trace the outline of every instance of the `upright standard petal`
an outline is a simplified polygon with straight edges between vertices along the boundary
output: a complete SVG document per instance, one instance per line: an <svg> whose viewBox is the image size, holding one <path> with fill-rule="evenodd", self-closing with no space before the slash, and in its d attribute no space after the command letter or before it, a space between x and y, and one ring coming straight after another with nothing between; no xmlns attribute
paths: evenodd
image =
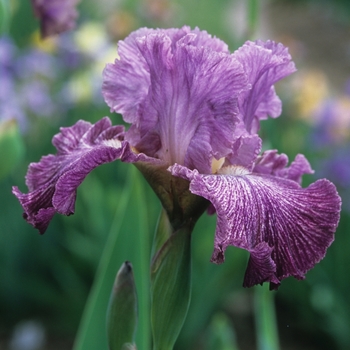
<svg viewBox="0 0 350 350"><path fill-rule="evenodd" d="M45 38L74 28L76 19L78 15L76 8L76 6L79 0L32 0L32 4L34 11L35 15L40 19L41 33L42 37Z"/></svg>
<svg viewBox="0 0 350 350"><path fill-rule="evenodd" d="M81 120L71 127L61 128L61 132L53 137L53 143L57 150L57 155L49 155L42 157L39 163L31 163L26 176L26 183L29 190L29 194L23 194L17 187L13 187L13 192L19 200L24 210L24 218L42 233L46 230L49 223L56 212L66 215L73 215L77 188L88 174L97 166L121 158L128 150L128 144L123 141L124 130L123 126L112 126L110 120L106 117L93 125Z"/></svg>
<svg viewBox="0 0 350 350"><path fill-rule="evenodd" d="M248 287L265 282L270 282L270 289L277 289L282 279L292 276L302 280L305 273L324 257L327 249L333 241L336 228L339 220L341 200L333 184L325 179L319 180L305 188L301 188L297 182L290 180L269 175L263 175L251 173L243 167L233 166L222 169L222 174L214 175L203 175L179 165L175 165L169 169L175 175L190 180L190 191L209 200L215 207L218 217L212 261L221 264L224 260L224 253L229 244L250 251L250 257L244 280L244 286Z"/></svg>
<svg viewBox="0 0 350 350"><path fill-rule="evenodd" d="M281 112L281 102L275 92L273 84L292 73L296 70L286 47L281 44L270 41L265 42L261 41L252 42L248 41L240 48L234 52L234 56L241 62L247 75L252 88L248 91L241 94L239 98L240 113L248 132L253 133L257 132L259 128L259 119L266 119L268 115L274 118L279 116Z"/></svg>
<svg viewBox="0 0 350 350"><path fill-rule="evenodd" d="M170 51L171 42L165 36L148 36L140 45L150 68L151 84L149 94L145 100L144 113L141 120L148 130L156 131L161 141L161 147L155 155L171 164L177 163L184 164L190 168L195 168L204 173L210 172L212 154L219 158L225 156L231 150L237 111L237 94L246 87L246 80L240 64L229 55L216 52L206 47L194 47L191 43L195 38L194 34L189 34L177 42L174 52Z"/></svg>
<svg viewBox="0 0 350 350"><path fill-rule="evenodd" d="M103 88L102 90L105 101L112 111L122 114L125 121L129 123L138 123L141 114L140 110L142 102L147 95L151 84L150 77L149 67L138 44L139 40L150 35L163 35L169 39L173 50L177 42L189 33L193 33L194 39L191 45L209 47L214 51L218 52L229 53L227 45L222 41L216 38L211 37L206 31L200 31L197 27L193 30L186 26L179 29L158 29L142 28L132 33L126 38L118 42L118 56L113 63L107 64L103 74Z"/></svg>
<svg viewBox="0 0 350 350"><path fill-rule="evenodd" d="M237 164L251 170L261 150L262 141L257 134L251 135L245 132L237 138L237 139L234 143L230 154L226 158L225 164L223 165ZM240 127L238 125L237 129Z"/></svg>
<svg viewBox="0 0 350 350"><path fill-rule="evenodd" d="M226 45L220 41L197 29L191 31L188 27L176 30L142 30L131 35L128 40L119 44L120 60L116 60L113 65L107 65L104 74L104 84L103 89L105 100L112 110L123 114L124 120L133 124L125 137L140 151L165 161L170 165L176 162L209 174L213 155L218 159L228 154L231 150L234 139L235 125L238 121L237 97L240 92L248 88L246 77L241 65L233 56L228 53Z"/></svg>

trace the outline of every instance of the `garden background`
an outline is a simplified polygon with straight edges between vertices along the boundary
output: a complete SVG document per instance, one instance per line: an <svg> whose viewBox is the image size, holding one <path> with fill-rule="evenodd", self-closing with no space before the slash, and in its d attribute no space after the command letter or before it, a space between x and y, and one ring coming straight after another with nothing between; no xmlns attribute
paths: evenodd
<svg viewBox="0 0 350 350"><path fill-rule="evenodd" d="M227 42L232 52L248 39L273 39L287 45L299 71L277 85L277 91L283 102L283 111L279 119L262 121L261 135L266 149L276 149L293 159L297 153L306 154L316 174L304 176L303 187L319 178L326 177L335 183L343 201L341 220L335 239L324 260L308 273L304 281L287 278L273 295L276 308L276 320L282 350L350 349L350 253L350 1L305 1L173 0L81 0L78 6L79 16L75 30L51 39L39 40L38 22L34 17L29 0L1 0L1 34L0 46L0 349L8 350L71 349L102 254L111 241L116 242L117 249L108 273L115 275L123 261L129 260L134 264L136 284L148 273L151 242L160 207L158 199L135 168L119 162L104 165L93 171L79 188L75 215L69 217L55 216L46 233L42 237L22 219L22 208L10 191L13 184L26 193L24 178L29 162L38 162L42 155L55 152L50 140L61 126L70 126L81 118L93 122L108 114L116 125L122 123L121 117L111 113L101 97L102 68L116 56L117 42L139 27L179 27L185 24L205 30ZM217 266L209 262L213 247L216 217L203 215L196 227L193 236L193 281L191 307L175 349L227 350L232 349L249 350L258 348L256 291L260 286L244 289L242 284L248 253L232 247L227 250L225 263ZM30 340L23 346L23 337L28 337L36 347L30 347Z"/></svg>

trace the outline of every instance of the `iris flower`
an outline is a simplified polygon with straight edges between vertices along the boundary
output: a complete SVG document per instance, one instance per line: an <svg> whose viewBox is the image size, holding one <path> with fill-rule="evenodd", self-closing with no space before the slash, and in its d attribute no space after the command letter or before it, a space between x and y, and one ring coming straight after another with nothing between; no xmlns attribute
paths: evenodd
<svg viewBox="0 0 350 350"><path fill-rule="evenodd" d="M222 264L227 246L234 246L248 250L250 256L244 280L244 287L269 282L271 289L277 289L282 279L292 276L302 280L306 272L322 259L333 240L339 217L341 201L333 184L324 178L303 189L300 184L302 175L313 173L304 155L298 155L289 167L287 156L272 149L261 154L261 140L258 135L260 121L269 117L278 117L281 112L281 102L274 90L273 84L296 70L287 49L283 45L270 41L247 42L231 55L225 43L203 31L184 27L180 29L138 29L118 44L118 56L114 63L107 64L103 74L103 95L112 112L120 113L130 126L126 131L123 126L113 126L107 116L94 125L81 120L71 127L65 127L52 139L58 154L43 157L40 162L30 164L26 178L29 194L23 194L15 186L13 191L23 207L25 219L43 234L55 212L66 215L73 214L77 188L88 173L97 166L117 159L135 164L143 173L167 209L171 213L167 200L174 201L188 193L199 201L178 201L193 206L205 203L205 207L218 215L212 262ZM176 189L177 184L182 186L181 191Z"/></svg>
<svg viewBox="0 0 350 350"><path fill-rule="evenodd" d="M31 0L33 9L36 16L40 19L40 24L41 34L43 38L57 34L74 28L76 19L78 16L78 11L76 10L76 6L79 0Z"/></svg>

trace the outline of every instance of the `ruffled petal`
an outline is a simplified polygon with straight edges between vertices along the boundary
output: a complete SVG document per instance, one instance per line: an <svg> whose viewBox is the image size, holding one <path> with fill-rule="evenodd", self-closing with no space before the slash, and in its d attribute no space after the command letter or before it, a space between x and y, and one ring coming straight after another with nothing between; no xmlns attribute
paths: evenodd
<svg viewBox="0 0 350 350"><path fill-rule="evenodd" d="M226 247L230 245L246 249L251 255L244 281L246 287L265 282L271 282L270 287L276 290L281 280L289 276L293 276L299 279L303 279L306 272L322 259L334 238L334 233L339 221L341 200L334 185L326 179L319 180L305 188L301 188L297 182L268 175L262 175L250 173L242 167L232 167L226 170L224 175L203 175L176 164L170 168L172 174L190 180L190 191L209 200L215 207L218 217L212 261L216 263L223 263Z"/></svg>
<svg viewBox="0 0 350 350"><path fill-rule="evenodd" d="M245 76L240 64L229 55L216 52L207 47L194 47L191 42L196 39L194 34L189 34L177 42L176 48L172 51L170 38L162 35L154 35L146 37L140 42L140 48L150 68L151 86L143 108L143 115L141 121L144 126L144 131L149 130L155 131L159 134L162 146L155 155L159 158L165 160L170 164L177 162L192 168L196 168L201 172L209 172L211 155L219 158L229 153L232 143L237 111L237 94L247 86Z"/></svg>
<svg viewBox="0 0 350 350"><path fill-rule="evenodd" d="M238 121L237 95L243 90L248 88L246 77L241 64L228 53L226 44L198 29L190 30L187 26L177 30L149 30L143 29L134 33L119 45L120 60L116 60L114 64L107 65L105 70L103 91L106 102L112 110L123 114L124 120L133 124L125 137L139 151L163 160L170 164L177 162L204 172L210 172L211 160L213 156L217 158L225 156L230 152L234 138L235 125Z"/></svg>
<svg viewBox="0 0 350 350"><path fill-rule="evenodd" d="M197 27L193 30L186 26L179 29L156 29L142 28L133 32L124 40L118 42L118 57L113 64L107 64L103 74L103 86L102 90L105 101L112 111L122 114L125 121L129 123L138 123L140 115L140 106L147 94L151 83L150 79L149 68L138 44L139 40L149 35L160 34L166 36L170 41L173 50L177 42L189 33L193 33L195 37L191 44L195 46L204 46L209 47L215 51L228 53L228 47L224 42L216 38L211 37L206 31L200 31Z"/></svg>
<svg viewBox="0 0 350 350"><path fill-rule="evenodd" d="M272 258L273 247L270 247L267 242L262 242L257 244L254 248L250 250L250 255L245 274L243 285L245 287L250 287L256 284L256 281L268 281L277 285L280 283L275 274L276 269L276 265Z"/></svg>
<svg viewBox="0 0 350 350"><path fill-rule="evenodd" d="M226 165L239 165L251 170L251 169L259 154L261 150L262 142L258 135L244 134L236 140L232 148L232 152L226 158Z"/></svg>
<svg viewBox="0 0 350 350"><path fill-rule="evenodd" d="M270 150L264 152L261 156L257 157L257 158L254 164L253 171L255 173L263 174L267 174L292 180L300 184L301 182L302 175L307 174L313 174L314 172L305 156L301 154L297 155L294 160L289 167L286 167L288 163L288 159L287 155L283 154L277 154L277 150Z"/></svg>
<svg viewBox="0 0 350 350"><path fill-rule="evenodd" d="M136 41L139 36L141 37L153 31L152 30L144 28L135 32L123 41L119 41L118 46L118 53L119 57L115 59L114 63L107 64L103 72L103 83L102 90L103 96L112 113L113 112L121 113L125 121L129 123L138 123L140 105L149 91L150 79L148 68L146 62L139 52Z"/></svg>
<svg viewBox="0 0 350 350"><path fill-rule="evenodd" d="M265 42L261 41L252 42L248 41L240 48L234 52L234 56L241 62L248 77L248 80L252 87L251 90L242 93L239 98L240 108L240 113L248 131L254 133L259 129L259 119L266 119L268 115L274 118L279 116L281 112L281 102L276 94L273 86L276 82L290 74L296 70L286 47L281 44L270 41Z"/></svg>
<svg viewBox="0 0 350 350"><path fill-rule="evenodd" d="M61 128L61 132L53 137L53 143L58 151L56 155L43 156L39 162L30 164L26 178L26 183L29 190L28 194L22 193L17 187L13 187L13 192L19 200L24 210L24 218L42 233L44 233L55 212L66 215L73 215L77 188L91 171L99 165L119 159L127 162L152 161L146 155L133 153L128 143L123 141L124 131L123 126L112 126L107 116L93 125L81 120L71 127ZM159 164L159 160L154 160L154 164Z"/></svg>

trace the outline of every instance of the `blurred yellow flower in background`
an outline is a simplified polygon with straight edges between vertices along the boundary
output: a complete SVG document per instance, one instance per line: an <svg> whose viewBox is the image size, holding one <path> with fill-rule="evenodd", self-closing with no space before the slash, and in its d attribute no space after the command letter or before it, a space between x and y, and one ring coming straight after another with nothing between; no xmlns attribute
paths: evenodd
<svg viewBox="0 0 350 350"><path fill-rule="evenodd" d="M48 37L44 39L41 38L41 35L39 30L37 30L32 34L31 38L31 42L34 47L41 51L51 54L55 52L57 48L57 37L54 36Z"/></svg>
<svg viewBox="0 0 350 350"><path fill-rule="evenodd" d="M313 69L315 70L300 72L296 80L294 80L294 86L295 92L294 101L296 108L297 116L302 119L312 124L315 122L314 117L317 110L323 102L325 98L327 98L329 94L329 84L326 75L320 70Z"/></svg>

